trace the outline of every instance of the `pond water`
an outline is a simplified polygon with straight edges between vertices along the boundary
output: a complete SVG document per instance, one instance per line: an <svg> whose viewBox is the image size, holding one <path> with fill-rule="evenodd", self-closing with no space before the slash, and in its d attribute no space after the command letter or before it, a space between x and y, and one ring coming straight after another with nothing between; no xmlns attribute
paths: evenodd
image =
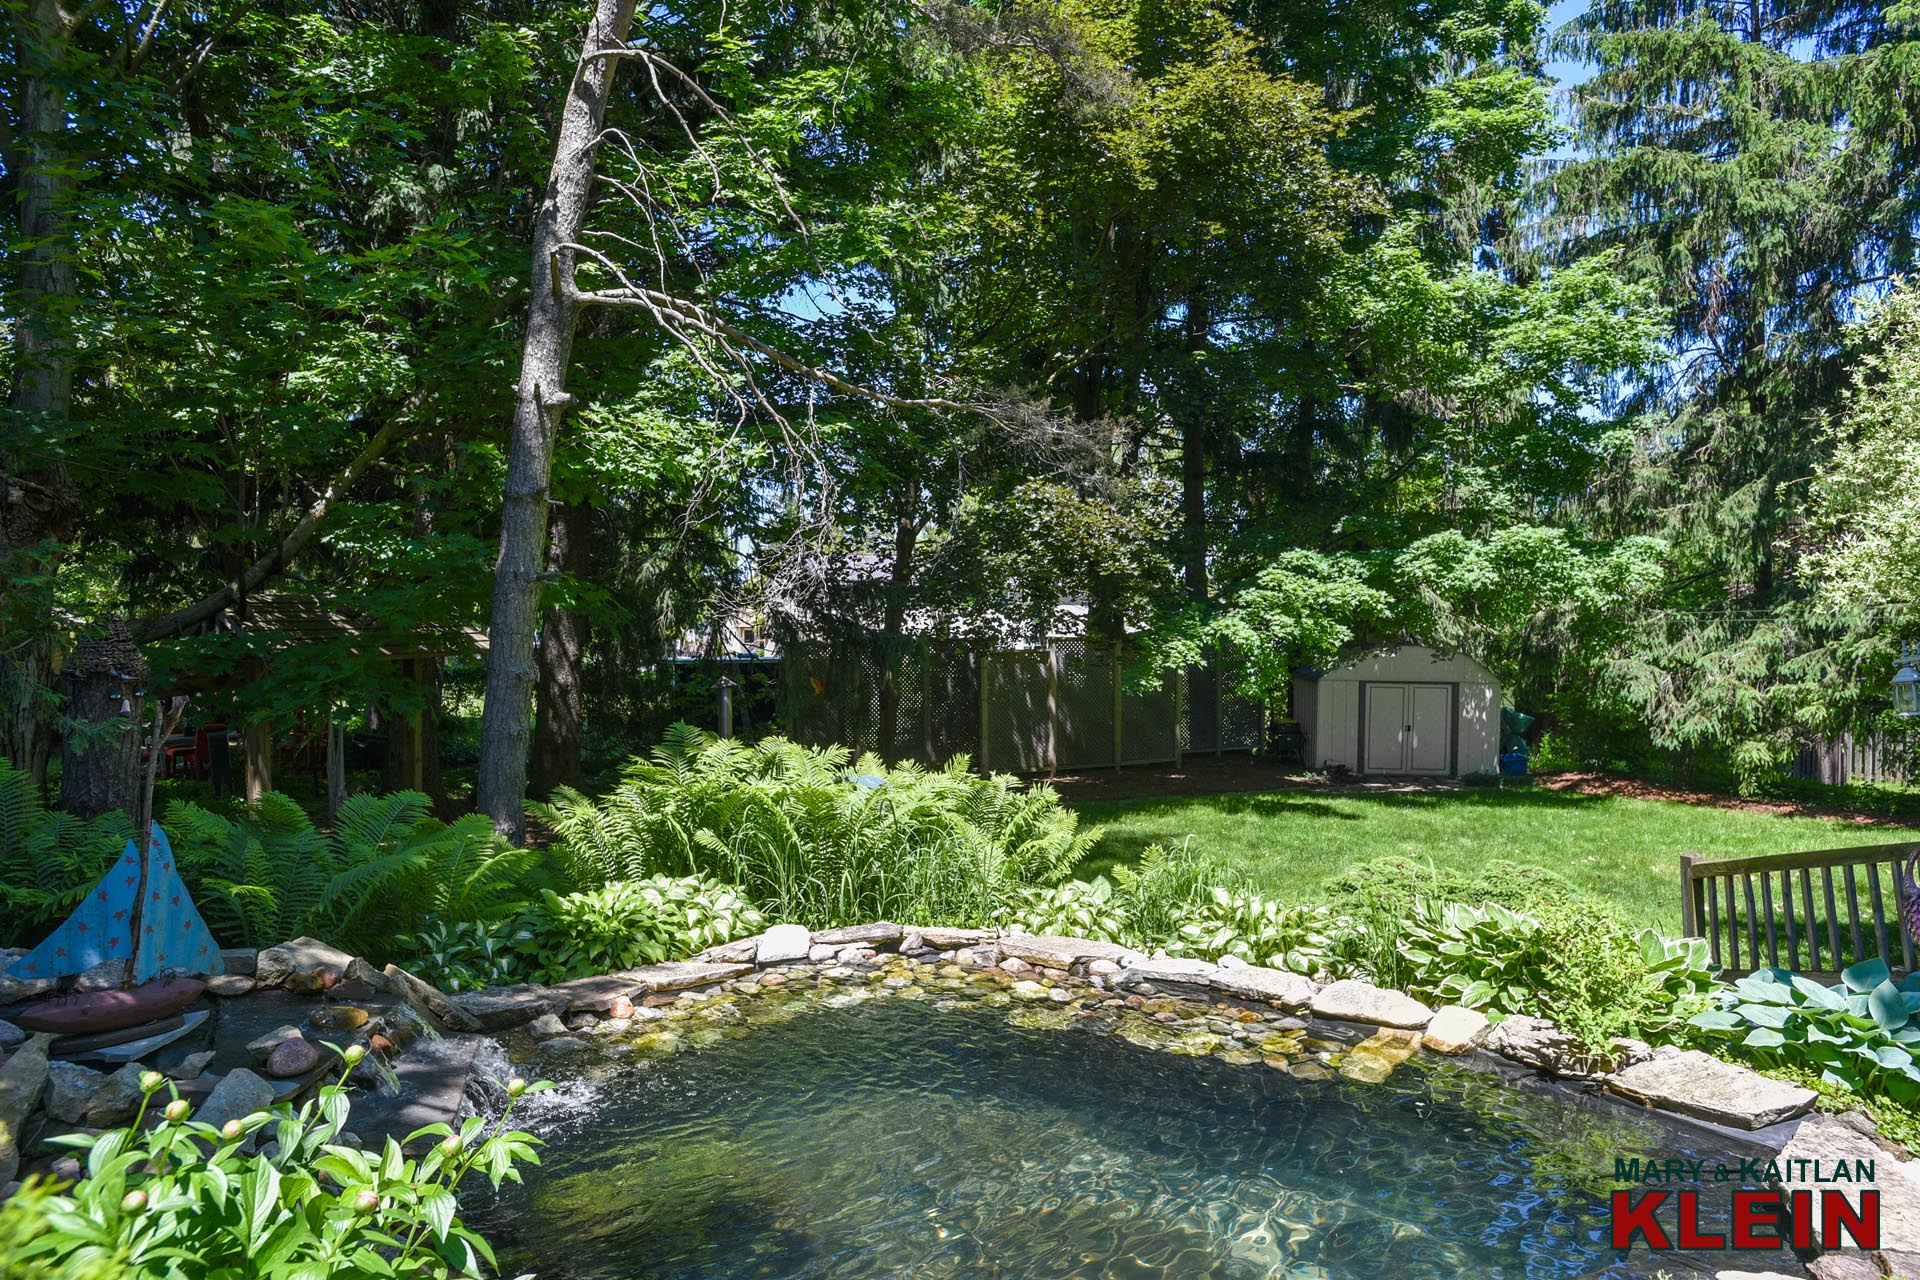
<svg viewBox="0 0 1920 1280"><path fill-rule="evenodd" d="M1594 1109L1503 1086L1493 1075L1421 1056L1376 1086L1157 1052L1087 1027L1022 1030L996 1009L938 1010L913 1000L879 1000L805 1014L651 1062L626 1063L531 1118L546 1143L542 1165L467 1216L501 1246L503 1274L532 1269L550 1280L764 1280L979 1277L996 1278L1427 1280L1711 1275L1715 1266L1798 1271L1786 1254L1618 1256L1605 1245L1614 1156L1697 1154L1712 1164L1735 1153L1723 1139L1615 1108ZM1725 1208L1729 1185L1704 1186L1703 1207Z"/></svg>

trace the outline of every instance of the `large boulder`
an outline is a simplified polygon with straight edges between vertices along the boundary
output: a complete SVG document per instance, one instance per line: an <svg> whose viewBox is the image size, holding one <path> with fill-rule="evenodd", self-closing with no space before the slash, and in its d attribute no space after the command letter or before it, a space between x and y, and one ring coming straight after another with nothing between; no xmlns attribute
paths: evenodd
<svg viewBox="0 0 1920 1280"><path fill-rule="evenodd" d="M192 1118L219 1128L231 1119L240 1119L256 1112L265 1111L273 1105L276 1095L271 1083L246 1068L235 1068L222 1078Z"/></svg>
<svg viewBox="0 0 1920 1280"><path fill-rule="evenodd" d="M1605 1078L1609 1090L1647 1104L1741 1129L1754 1130L1802 1115L1812 1107L1818 1096L1813 1090L1765 1077L1751 1070L1722 1061L1702 1052L1692 1050L1639 1062Z"/></svg>
<svg viewBox="0 0 1920 1280"><path fill-rule="evenodd" d="M1211 985L1216 992L1239 999L1262 1002L1286 1009L1296 1009L1308 1006L1320 988L1311 979L1289 971L1241 964L1228 965L1224 956L1218 971L1211 976Z"/></svg>
<svg viewBox="0 0 1920 1280"><path fill-rule="evenodd" d="M1310 1007L1316 1016L1338 1020L1417 1030L1425 1027L1432 1017L1432 1011L1424 1004L1403 993L1377 987L1358 979L1343 979L1324 987L1311 998Z"/></svg>
<svg viewBox="0 0 1920 1280"><path fill-rule="evenodd" d="M1422 1045L1435 1052L1450 1055L1464 1054L1475 1048L1487 1034L1490 1020L1477 1011L1454 1004L1437 1010L1422 1034Z"/></svg>
<svg viewBox="0 0 1920 1280"><path fill-rule="evenodd" d="M779 924L769 928L761 935L754 962L762 966L806 960L815 937L803 926L795 924Z"/></svg>
<svg viewBox="0 0 1920 1280"><path fill-rule="evenodd" d="M396 965L388 963L382 971L388 990L405 1000L418 1014L436 1021L451 1030L473 1032L482 1029L479 1021L453 1003L451 999L437 988Z"/></svg>
<svg viewBox="0 0 1920 1280"><path fill-rule="evenodd" d="M72 989L78 993L89 993L124 989L131 986L131 960L124 958L103 961L84 970L75 977Z"/></svg>
<svg viewBox="0 0 1920 1280"><path fill-rule="evenodd" d="M1808 1178L1816 1170L1852 1169L1869 1163L1874 1171L1873 1181L1862 1188L1880 1191L1880 1253L1920 1254L1920 1160L1899 1160L1875 1144L1869 1137L1836 1117L1814 1113L1801 1122L1779 1156L1778 1167L1784 1175L1778 1187L1786 1191L1808 1190L1817 1198L1822 1191L1863 1189L1830 1182L1815 1183Z"/></svg>
<svg viewBox="0 0 1920 1280"><path fill-rule="evenodd" d="M94 1093L106 1080L104 1073L77 1063L55 1061L48 1066L44 1108L52 1118L66 1125L80 1125Z"/></svg>
<svg viewBox="0 0 1920 1280"><path fill-rule="evenodd" d="M54 1037L42 1032L32 1037L0 1065L0 1187L12 1180L19 1165L19 1142L24 1122L40 1104L47 1086L49 1069L48 1048Z"/></svg>
<svg viewBox="0 0 1920 1280"><path fill-rule="evenodd" d="M95 1091L84 1112L81 1123L87 1127L102 1129L117 1128L130 1122L138 1110L144 1096L139 1082L148 1069L143 1063L132 1062L124 1065L105 1079Z"/></svg>
<svg viewBox="0 0 1920 1280"><path fill-rule="evenodd" d="M514 987L498 988L453 997L453 1006L477 1023L481 1029L492 1031L507 1030L524 1025L543 1015L563 1011L567 1002L548 988L531 984Z"/></svg>
<svg viewBox="0 0 1920 1280"><path fill-rule="evenodd" d="M339 949L319 940L303 936L264 949L256 955L254 976L261 987L279 987L296 975L313 975L324 969L329 970L336 976L344 972L353 957Z"/></svg>

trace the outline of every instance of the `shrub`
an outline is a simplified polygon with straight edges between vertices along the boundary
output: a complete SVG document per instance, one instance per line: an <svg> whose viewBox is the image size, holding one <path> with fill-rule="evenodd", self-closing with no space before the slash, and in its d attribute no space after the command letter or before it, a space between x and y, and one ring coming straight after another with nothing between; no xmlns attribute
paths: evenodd
<svg viewBox="0 0 1920 1280"><path fill-rule="evenodd" d="M1410 971L1407 988L1419 997L1482 1009L1497 1018L1524 1013L1549 1018L1582 1044L1598 1050L1618 1036L1657 1036L1678 1027L1706 1001L1714 985L1703 939L1666 940L1650 929L1636 935L1608 911L1593 905L1551 904L1529 913L1494 904L1418 904L1409 920L1401 949Z"/></svg>
<svg viewBox="0 0 1920 1280"><path fill-rule="evenodd" d="M148 1072L140 1114L128 1128L60 1140L84 1152L88 1177L62 1193L40 1183L0 1207L0 1259L24 1262L24 1273L60 1280L89 1280L108 1275L150 1280L250 1276L264 1280L422 1278L484 1275L493 1268L493 1251L457 1217L457 1188L476 1169L495 1186L520 1176L516 1165L537 1161L531 1135L503 1128L487 1136L483 1118L468 1119L457 1133L444 1124L426 1126L406 1139L440 1138L415 1160L391 1137L378 1157L335 1143L349 1115L347 1093L341 1083L325 1087L296 1113L283 1106L216 1127L191 1121L188 1105L175 1097L153 1128L141 1130L164 1077ZM246 1155L243 1138L272 1125L277 1149L270 1155ZM528 1086L516 1081L509 1088L508 1115Z"/></svg>
<svg viewBox="0 0 1920 1280"><path fill-rule="evenodd" d="M132 832L125 814L114 812L89 822L44 806L30 775L12 768L8 761L0 757L0 898L8 908L0 917L0 945L34 944L64 919L105 872Z"/></svg>
<svg viewBox="0 0 1920 1280"><path fill-rule="evenodd" d="M1549 870L1496 859L1473 871L1443 869L1411 858L1394 856L1367 862L1330 881L1326 886L1331 902L1349 912L1376 908L1411 914L1418 902L1492 903L1519 911L1532 911L1582 900L1571 884Z"/></svg>
<svg viewBox="0 0 1920 1280"><path fill-rule="evenodd" d="M1083 856L1099 833L1077 831L1074 817L1047 786L1024 787L1006 776L973 777L963 756L934 771L907 764L888 769L871 755L853 763L845 748L813 749L774 737L750 746L679 725L648 761L635 761L611 794L596 802L563 787L539 813L555 833L569 871L580 884L640 879L653 874L706 874L737 885L769 916L817 927L887 918L909 923L978 924L990 919L1018 886L1057 884Z"/></svg>

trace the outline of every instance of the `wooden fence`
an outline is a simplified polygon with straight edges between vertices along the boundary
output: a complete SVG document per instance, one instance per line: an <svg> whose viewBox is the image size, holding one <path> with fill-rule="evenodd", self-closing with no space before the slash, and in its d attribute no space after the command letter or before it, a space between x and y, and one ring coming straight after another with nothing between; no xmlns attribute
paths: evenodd
<svg viewBox="0 0 1920 1280"><path fill-rule="evenodd" d="M1708 939L1712 962L1734 976L1763 968L1788 968L1835 982L1841 969L1877 956L1898 973L1913 970L1914 943L1901 922L1901 871L1920 844L1909 842L1709 861L1681 854L1683 933Z"/></svg>

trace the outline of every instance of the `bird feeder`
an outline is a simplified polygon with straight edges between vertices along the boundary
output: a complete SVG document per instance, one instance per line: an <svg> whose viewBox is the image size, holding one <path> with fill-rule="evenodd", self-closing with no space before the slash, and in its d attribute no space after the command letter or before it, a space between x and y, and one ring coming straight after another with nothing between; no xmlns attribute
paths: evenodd
<svg viewBox="0 0 1920 1280"><path fill-rule="evenodd" d="M1920 716L1920 670L1910 663L1919 659L1911 650L1902 654L1902 664L1894 676L1891 690L1894 713L1904 716Z"/></svg>

